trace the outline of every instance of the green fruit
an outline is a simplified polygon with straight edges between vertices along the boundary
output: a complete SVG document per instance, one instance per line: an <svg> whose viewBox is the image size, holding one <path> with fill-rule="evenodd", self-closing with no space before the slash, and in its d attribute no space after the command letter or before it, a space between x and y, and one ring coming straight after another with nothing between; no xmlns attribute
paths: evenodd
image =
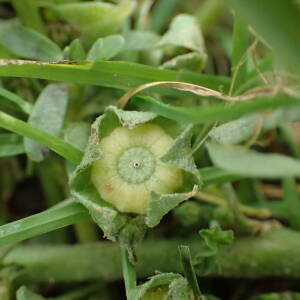
<svg viewBox="0 0 300 300"><path fill-rule="evenodd" d="M91 179L98 191L101 197L106 201L113 204L120 212L145 214L150 197L152 192L161 193L172 193L182 185L182 173L180 169L160 161L160 157L171 147L173 140L165 131L158 126L149 124L144 124L131 129L124 127L119 127L113 130L111 134L100 141L99 146L102 153L102 158L94 163L92 167Z"/></svg>

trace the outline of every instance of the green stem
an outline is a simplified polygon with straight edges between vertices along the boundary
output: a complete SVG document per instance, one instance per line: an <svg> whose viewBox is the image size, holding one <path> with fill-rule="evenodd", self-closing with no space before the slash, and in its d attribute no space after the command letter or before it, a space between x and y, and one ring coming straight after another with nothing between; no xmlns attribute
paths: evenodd
<svg viewBox="0 0 300 300"><path fill-rule="evenodd" d="M179 250L185 276L189 283L192 289L194 295L194 299L197 300L204 300L206 299L201 292L198 283L194 268L192 264L192 261L189 246L179 245Z"/></svg>
<svg viewBox="0 0 300 300"><path fill-rule="evenodd" d="M136 272L135 268L132 264L129 259L128 252L125 248L121 248L122 267L124 282L125 282L126 294L127 300L132 300L133 294L136 288Z"/></svg>
<svg viewBox="0 0 300 300"><path fill-rule="evenodd" d="M27 284L46 282L75 282L93 280L115 281L122 279L122 271L119 247L116 243L110 243L106 241L93 244L67 245L25 245L14 248L3 260L4 267L14 265L22 267L22 271L17 279L20 285L25 279ZM254 237L236 238L232 245L221 249L218 256L219 262L219 268L212 270L209 275L215 275L230 278L262 278L271 277L300 279L300 233L289 229L277 229ZM156 269L162 272L182 272L182 267L179 262L178 245L182 244L189 245L192 257L203 252L203 244L193 237L184 239L164 239L146 240L139 246L138 251L139 262L136 267L138 278L146 278L154 274Z"/></svg>
<svg viewBox="0 0 300 300"><path fill-rule="evenodd" d="M66 159L71 161L77 164L81 162L82 152L68 143L37 128L36 128L25 122L17 119L3 112L0 112L0 127L7 129L25 137L29 138L41 143L60 155Z"/></svg>
<svg viewBox="0 0 300 300"><path fill-rule="evenodd" d="M267 209L259 209L249 206L243 204L239 204L239 210L246 215L253 217L265 219L271 216L271 212ZM204 192L203 191L199 191L194 197L199 200L212 204L225 207L229 205L228 204L227 201L223 198Z"/></svg>
<svg viewBox="0 0 300 300"><path fill-rule="evenodd" d="M99 240L98 234L94 223L92 221L88 220L83 220L74 225L75 226L76 234L77 238L80 243L89 243L94 242Z"/></svg>
<svg viewBox="0 0 300 300"><path fill-rule="evenodd" d="M297 186L295 178L285 178L283 179L284 201L285 205L286 203L286 207L285 212L286 210L288 220L291 227L292 228L299 231L300 229L300 199L298 195Z"/></svg>
<svg viewBox="0 0 300 300"><path fill-rule="evenodd" d="M207 139L211 130L217 125L217 122L213 122L204 125L202 130L196 138L196 139L193 145L191 152L191 154L193 154L198 151Z"/></svg>
<svg viewBox="0 0 300 300"><path fill-rule="evenodd" d="M246 59L247 51L249 44L249 39L248 26L240 16L236 14L234 18L233 38L232 55L232 80L229 95L233 95L245 81L247 73L247 68Z"/></svg>
<svg viewBox="0 0 300 300"><path fill-rule="evenodd" d="M207 0L203 2L203 3L195 14L197 18L201 28L202 32L206 33L218 19L221 14L223 13L224 9L224 1L222 0Z"/></svg>
<svg viewBox="0 0 300 300"><path fill-rule="evenodd" d="M232 183L227 183L223 184L223 189L225 196L226 201L227 199L228 206L234 216L235 222L240 229L246 234L253 234L255 231L253 227L249 221L246 217L242 212L241 207L236 196L236 194L231 184Z"/></svg>
<svg viewBox="0 0 300 300"><path fill-rule="evenodd" d="M178 4L180 3L180 0L158 0L155 5L153 9L152 16L152 22L150 28L151 30L155 31L160 32L168 22L170 18L176 9Z"/></svg>

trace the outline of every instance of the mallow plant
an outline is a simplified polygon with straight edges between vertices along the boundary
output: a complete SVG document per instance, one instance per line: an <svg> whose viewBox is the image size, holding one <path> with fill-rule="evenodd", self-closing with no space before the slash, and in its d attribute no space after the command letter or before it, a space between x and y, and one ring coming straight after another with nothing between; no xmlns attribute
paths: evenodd
<svg viewBox="0 0 300 300"><path fill-rule="evenodd" d="M32 300L121 299L135 300L298 299L300 290L295 283L300 279L300 210L299 187L300 168L299 127L300 112L299 91L300 14L298 1L208 0L202 2L165 0L149 1L1 0L0 8L0 96L0 300ZM286 284L279 290L267 277L277 277Z"/></svg>

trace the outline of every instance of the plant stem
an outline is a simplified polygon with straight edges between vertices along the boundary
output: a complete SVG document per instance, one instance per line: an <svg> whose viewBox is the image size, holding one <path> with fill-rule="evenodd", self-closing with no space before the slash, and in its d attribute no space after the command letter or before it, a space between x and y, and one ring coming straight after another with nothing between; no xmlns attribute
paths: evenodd
<svg viewBox="0 0 300 300"><path fill-rule="evenodd" d="M32 139L46 146L66 159L71 161L77 164L81 162L82 152L68 143L50 134L32 126L25 122L15 118L3 112L0 112L0 127L7 129L25 137Z"/></svg>
<svg viewBox="0 0 300 300"><path fill-rule="evenodd" d="M253 226L241 211L241 207L240 206L234 190L231 184L232 183L226 183L222 186L227 202L228 206L234 217L236 225L246 234L253 234L255 231Z"/></svg>
<svg viewBox="0 0 300 300"><path fill-rule="evenodd" d="M95 224L92 221L88 220L83 220L74 225L75 226L76 234L77 238L80 243L89 243L94 242L99 240Z"/></svg>
<svg viewBox="0 0 300 300"><path fill-rule="evenodd" d="M300 229L300 220L299 215L300 211L300 199L298 195L297 187L295 178L284 178L282 184L283 182L284 197L284 201L286 205L286 211L288 220L291 227L292 228L299 231Z"/></svg>
<svg viewBox="0 0 300 300"><path fill-rule="evenodd" d="M134 267L130 261L129 262L128 252L125 248L121 248L122 268L126 291L127 300L132 300L133 294L136 288L136 271Z"/></svg>
<svg viewBox="0 0 300 300"><path fill-rule="evenodd" d="M203 3L200 7L196 12L195 14L197 18L203 33L207 33L212 26L218 19L219 16L223 13L224 9L224 4L223 0L207 0L203 2Z"/></svg>
<svg viewBox="0 0 300 300"><path fill-rule="evenodd" d="M93 244L67 245L56 246L46 245L24 245L14 248L3 260L4 267L15 265L22 267L22 271L17 279L20 285L26 279L26 285L44 282L83 282L89 280L97 280L114 281L122 279L122 272L119 248L118 244L105 241ZM218 256L220 268L211 271L209 274L228 278L262 278L271 277L280 279L287 278L300 279L300 232L288 229L278 229L253 237L236 238L232 245L221 249ZM144 241L138 249L139 262L136 268L139 278L145 278L154 274L155 270L163 272L181 272L182 268L179 261L178 245L182 244L189 245L192 257L203 252L203 244L197 239L188 237L184 239L152 239Z"/></svg>
<svg viewBox="0 0 300 300"><path fill-rule="evenodd" d="M232 95L238 90L243 82L244 84L247 73L247 69L246 58L249 42L248 25L244 21L239 15L235 14L234 19L233 37L232 54L232 80L229 94Z"/></svg>
<svg viewBox="0 0 300 300"><path fill-rule="evenodd" d="M194 268L192 264L191 256L189 246L182 245L178 246L180 254L181 260L183 267L185 276L189 283L192 289L194 295L194 299L197 300L205 300L205 298L202 294L200 290L195 272Z"/></svg>
<svg viewBox="0 0 300 300"><path fill-rule="evenodd" d="M152 14L152 23L150 27L151 30L155 31L160 32L168 22L170 17L171 17L180 1L178 0L158 0L160 1L156 1Z"/></svg>
<svg viewBox="0 0 300 300"><path fill-rule="evenodd" d="M268 209L257 209L243 204L239 204L239 208L241 212L249 216L254 217L260 218L264 219L270 217L271 213ZM204 201L211 204L222 206L226 206L228 205L226 200L225 199L202 191L198 191L198 192L194 197L199 200Z"/></svg>

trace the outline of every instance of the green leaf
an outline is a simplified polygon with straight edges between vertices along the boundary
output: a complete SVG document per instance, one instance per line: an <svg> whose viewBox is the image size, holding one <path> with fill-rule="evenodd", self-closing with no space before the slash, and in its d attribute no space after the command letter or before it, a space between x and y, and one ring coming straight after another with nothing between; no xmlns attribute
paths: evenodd
<svg viewBox="0 0 300 300"><path fill-rule="evenodd" d="M299 231L300 229L300 198L298 194L296 181L292 178L284 178L283 181L284 198L284 202L286 206L287 217L291 227L292 228Z"/></svg>
<svg viewBox="0 0 300 300"><path fill-rule="evenodd" d="M0 246L18 242L39 235L64 227L78 222L89 218L87 211L80 205L76 203L70 201L68 202L62 203L50 209L23 219L0 226Z"/></svg>
<svg viewBox="0 0 300 300"><path fill-rule="evenodd" d="M204 41L197 22L196 18L190 15L184 14L180 14L175 17L172 22L169 29L161 39L158 44L158 46L163 46L170 45L178 47L183 47L190 50L204 54Z"/></svg>
<svg viewBox="0 0 300 300"><path fill-rule="evenodd" d="M257 114L248 116L232 121L228 122L217 127L212 130L209 134L210 137L217 142L221 144L237 144L245 140L250 137L254 132L258 119L259 121L259 117Z"/></svg>
<svg viewBox="0 0 300 300"><path fill-rule="evenodd" d="M129 259L132 263L136 264L138 260L136 253L136 248L139 243L142 242L143 239L147 229L145 224L145 220L144 216L137 216L137 217L130 219L128 222L121 231L119 236L119 240L121 247L126 249L127 252L128 250Z"/></svg>
<svg viewBox="0 0 300 300"><path fill-rule="evenodd" d="M17 299L18 300L45 300L45 298L30 291L27 287L23 286L19 288L16 295Z"/></svg>
<svg viewBox="0 0 300 300"><path fill-rule="evenodd" d="M84 151L88 143L88 141L90 133L90 124L83 122L77 122L69 124L64 133L64 138L66 141L82 151Z"/></svg>
<svg viewBox="0 0 300 300"><path fill-rule="evenodd" d="M200 174L201 174L204 185L205 186L207 186L211 184L219 184L221 183L235 181L241 178L242 178L242 176L221 168L215 167L216 166L212 167L207 167L199 169Z"/></svg>
<svg viewBox="0 0 300 300"><path fill-rule="evenodd" d="M199 53L193 52L189 52L191 53L180 55L179 55L169 60L162 64L162 67L166 69L183 70L187 70L197 72L203 68L204 66L205 61L202 59L204 58L199 55Z"/></svg>
<svg viewBox="0 0 300 300"><path fill-rule="evenodd" d="M263 111L270 109L289 107L297 107L300 103L299 99L294 98L282 95L277 95L273 97L258 97L247 101L243 101L230 105L221 104L199 107L177 107L159 102L150 97L138 97L134 98L129 102L142 109L153 112L170 119L183 122L187 122L197 124L202 124L207 122L220 121L226 121L236 119L242 116L250 114L254 112Z"/></svg>
<svg viewBox="0 0 300 300"><path fill-rule="evenodd" d="M71 182L72 194L80 204L87 208L92 218L97 225L101 228L103 232L105 237L113 241L116 241L121 230L124 227L128 220L126 216L122 215L115 209L101 199L100 198L98 193L92 184L87 181L90 181L90 176L82 177L87 174L81 174L81 176L75 179L71 178Z"/></svg>
<svg viewBox="0 0 300 300"><path fill-rule="evenodd" d="M233 231L229 230L224 231L218 226L211 226L211 228L209 229L203 229L199 231L199 233L202 238L207 246L211 249L217 252L218 248L218 247L226 245L231 245L233 241L234 238Z"/></svg>
<svg viewBox="0 0 300 300"><path fill-rule="evenodd" d="M300 177L300 160L294 159L293 158L278 154L267 154L261 153L241 147L230 147L223 145L213 144L209 144L208 147L209 154L214 164L221 168L239 175L243 175L247 177L270 178L296 177Z"/></svg>
<svg viewBox="0 0 300 300"><path fill-rule="evenodd" d="M44 35L46 35L47 34L46 29L41 18L39 8L37 2L34 0L25 0L21 1L15 0L11 0L12 4L18 16L23 24L24 25L29 27L39 32Z"/></svg>
<svg viewBox="0 0 300 300"><path fill-rule="evenodd" d="M68 100L68 90L66 85L62 84L51 84L46 87L42 92L38 98L30 115L28 122L31 125L55 136L59 135L62 127L67 106ZM25 138L24 140L24 144L27 154L31 160L38 162L42 161L47 153L47 149L45 149L45 146L38 143L36 141Z"/></svg>
<svg viewBox="0 0 300 300"><path fill-rule="evenodd" d="M249 138L254 134L254 131L259 121L259 118L263 118L262 121L262 131L273 129L285 123L296 121L300 120L300 106L295 106L297 107L282 109L280 108L272 112L262 116L255 114L250 115L221 125L211 131L209 135L217 142L223 144L237 144L244 141Z"/></svg>
<svg viewBox="0 0 300 300"><path fill-rule="evenodd" d="M75 163L79 163L82 156L82 152L78 149L74 147L70 144L64 141L37 128L36 128L25 122L17 119L5 113L0 111L0 127L14 132L25 137L29 138L41 143L65 158Z"/></svg>
<svg viewBox="0 0 300 300"><path fill-rule="evenodd" d="M48 64L44 63L15 60L0 60L0 76L9 77L21 77L45 79L49 80L62 81L84 84L118 88L126 90L139 86L142 84L155 81L179 81L197 84L217 90L221 87L225 90L228 90L229 80L227 77L207 75L184 71L178 72L168 70L164 70L149 66L140 64L124 62L108 61L101 61L93 63L82 63L64 62L55 64L53 63Z"/></svg>
<svg viewBox="0 0 300 300"><path fill-rule="evenodd" d="M266 1L256 0L251 1L245 0L227 0L226 2L234 7L239 15L252 26L257 33L270 45L274 48L275 53L280 60L292 71L299 75L300 73L300 62L298 58L300 51L300 42L299 38L300 32L300 13L295 1L287 0L288 1L276 0L264 0Z"/></svg>
<svg viewBox="0 0 300 300"><path fill-rule="evenodd" d="M28 102L23 99L16 94L13 93L8 90L1 87L0 88L0 95L1 99L2 97L9 103L7 104L11 106L14 108L22 111L29 114L30 113L32 109L32 105Z"/></svg>
<svg viewBox="0 0 300 300"><path fill-rule="evenodd" d="M161 39L156 46L169 46L173 47L172 51L176 54L175 58L171 59L163 64L163 67L168 68L180 69L181 68L195 71L199 71L205 64L207 56L205 52L204 41L199 25L195 17L185 14L180 14L175 17L172 22L169 29ZM179 55L177 57L176 48L184 48L190 51L191 53Z"/></svg>
<svg viewBox="0 0 300 300"><path fill-rule="evenodd" d="M159 194L152 192L150 200L148 205L146 218L146 222L147 226L152 227L154 227L158 225L163 217L165 215L179 204L184 201L194 196L197 192L197 186L195 186L192 192L186 193L163 194Z"/></svg>
<svg viewBox="0 0 300 300"><path fill-rule="evenodd" d="M83 61L86 59L86 54L84 49L79 39L76 39L71 42L71 43L67 48L67 52L70 60Z"/></svg>
<svg viewBox="0 0 300 300"><path fill-rule="evenodd" d="M185 276L193 292L193 295L195 299L203 300L207 300L203 296L200 290L197 279L192 262L189 246L181 245L179 247L179 251L182 264Z"/></svg>
<svg viewBox="0 0 300 300"><path fill-rule="evenodd" d="M103 38L100 38L97 40L95 42L92 46L88 53L87 57L87 61L91 61L91 62L99 60L108 60L114 57L121 51L124 46L125 41L123 37L120 35L114 35Z"/></svg>
<svg viewBox="0 0 300 300"><path fill-rule="evenodd" d="M55 5L52 8L59 18L67 21L77 28L80 31L82 39L86 44L90 44L98 38L113 34L117 32L135 7L135 2L131 0L123 0L117 5L108 3L100 2L75 3Z"/></svg>
<svg viewBox="0 0 300 300"><path fill-rule="evenodd" d="M188 293L187 282L180 274L170 273L163 273L151 277L147 282L137 287L137 291L133 298L135 300L147 300L164 299L168 299L181 300L189 300ZM180 293L183 297L179 297Z"/></svg>
<svg viewBox="0 0 300 300"><path fill-rule="evenodd" d="M152 11L152 15L150 28L155 31L160 32L167 24L169 20L175 12L178 4L180 3L180 0L157 0L154 4L153 10Z"/></svg>
<svg viewBox="0 0 300 300"><path fill-rule="evenodd" d="M14 54L22 58L34 59L44 61L57 61L62 59L62 52L59 47L46 37L30 28L25 27L21 25L15 20L11 21L4 21L0 22L0 43L8 49Z"/></svg>
<svg viewBox="0 0 300 300"><path fill-rule="evenodd" d="M232 76L231 89L230 94L235 94L245 81L247 74L247 62L246 58L247 52L249 45L249 41L248 24L245 23L244 19L237 14L235 14L234 19L233 33L232 48L232 58L231 63L232 67L231 68Z"/></svg>
<svg viewBox="0 0 300 300"><path fill-rule="evenodd" d="M203 229L199 231L199 233L204 243L201 250L198 253L195 259L195 267L199 275L202 276L206 275L212 272L216 272L220 267L220 254L224 247L232 244L234 238L233 231L229 230L225 231L221 229L217 223L212 223L209 229Z"/></svg>
<svg viewBox="0 0 300 300"><path fill-rule="evenodd" d="M192 153L191 145L191 141L193 134L194 129L192 125L187 125L184 131L175 139L174 143L170 149L160 158L164 162L173 165L181 169L190 174L194 177L195 182L201 187L202 181L200 175L193 158Z"/></svg>
<svg viewBox="0 0 300 300"><path fill-rule="evenodd" d="M25 151L22 138L19 136L15 134L6 134L2 133L4 134L0 134L0 157L12 156L24 153Z"/></svg>
<svg viewBox="0 0 300 300"><path fill-rule="evenodd" d="M159 36L155 33L150 31L142 30L131 30L133 31L128 31L123 34L124 39L125 37L125 42L124 51L135 51L148 50L152 49L156 47L159 40Z"/></svg>

